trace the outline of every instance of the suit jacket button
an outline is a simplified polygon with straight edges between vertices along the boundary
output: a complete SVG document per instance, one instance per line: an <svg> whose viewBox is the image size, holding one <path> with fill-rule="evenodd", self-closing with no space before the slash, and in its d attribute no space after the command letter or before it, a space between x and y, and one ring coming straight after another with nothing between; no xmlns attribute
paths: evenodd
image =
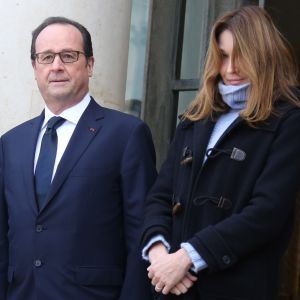
<svg viewBox="0 0 300 300"><path fill-rule="evenodd" d="M229 265L231 262L231 260L229 256L228 255L224 255L222 258L222 262L223 260L224 264Z"/></svg>
<svg viewBox="0 0 300 300"><path fill-rule="evenodd" d="M43 225L36 225L36 232L38 232L38 233L43 231Z"/></svg>
<svg viewBox="0 0 300 300"><path fill-rule="evenodd" d="M38 259L34 261L34 266L37 267L41 267L42 265L42 261Z"/></svg>

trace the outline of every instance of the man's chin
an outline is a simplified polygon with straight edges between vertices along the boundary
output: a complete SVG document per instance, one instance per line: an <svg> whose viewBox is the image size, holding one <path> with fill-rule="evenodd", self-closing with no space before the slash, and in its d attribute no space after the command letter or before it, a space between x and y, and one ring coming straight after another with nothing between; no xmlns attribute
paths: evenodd
<svg viewBox="0 0 300 300"><path fill-rule="evenodd" d="M72 98L72 97L69 91L58 90L56 89L55 91L51 91L51 93L48 93L48 94L45 98L49 99L52 102L68 102L70 98L71 100Z"/></svg>

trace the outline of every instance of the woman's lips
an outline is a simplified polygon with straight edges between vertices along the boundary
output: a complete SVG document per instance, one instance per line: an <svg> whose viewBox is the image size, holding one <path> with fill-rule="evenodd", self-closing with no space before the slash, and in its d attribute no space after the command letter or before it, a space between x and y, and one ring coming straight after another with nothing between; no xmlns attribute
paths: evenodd
<svg viewBox="0 0 300 300"><path fill-rule="evenodd" d="M234 79L230 80L226 80L226 84L229 85L239 85L244 83L246 82L242 79Z"/></svg>

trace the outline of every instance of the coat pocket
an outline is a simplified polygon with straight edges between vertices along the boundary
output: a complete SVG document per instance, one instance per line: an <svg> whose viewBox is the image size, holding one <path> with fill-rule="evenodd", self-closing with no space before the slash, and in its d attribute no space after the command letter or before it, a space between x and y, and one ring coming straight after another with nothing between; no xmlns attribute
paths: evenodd
<svg viewBox="0 0 300 300"><path fill-rule="evenodd" d="M81 285L85 285L89 286L93 285L100 286L98 285L117 286L121 286L123 282L123 273L121 269L114 267L103 267L83 266L79 266L76 272L76 282Z"/></svg>

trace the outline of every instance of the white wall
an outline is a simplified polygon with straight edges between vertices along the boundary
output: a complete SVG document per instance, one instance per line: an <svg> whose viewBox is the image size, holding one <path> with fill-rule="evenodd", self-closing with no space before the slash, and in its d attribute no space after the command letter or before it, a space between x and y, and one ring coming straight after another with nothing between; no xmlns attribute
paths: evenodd
<svg viewBox="0 0 300 300"><path fill-rule="evenodd" d="M90 83L90 92L100 104L122 110L124 105L130 24L131 0L21 0L17 1L9 0L0 0L0 122L0 134L20 123L40 113L44 105L35 82L30 60L31 32L46 18L50 16L64 16L75 20L83 24L91 33L93 44L95 60L94 74Z"/></svg>

